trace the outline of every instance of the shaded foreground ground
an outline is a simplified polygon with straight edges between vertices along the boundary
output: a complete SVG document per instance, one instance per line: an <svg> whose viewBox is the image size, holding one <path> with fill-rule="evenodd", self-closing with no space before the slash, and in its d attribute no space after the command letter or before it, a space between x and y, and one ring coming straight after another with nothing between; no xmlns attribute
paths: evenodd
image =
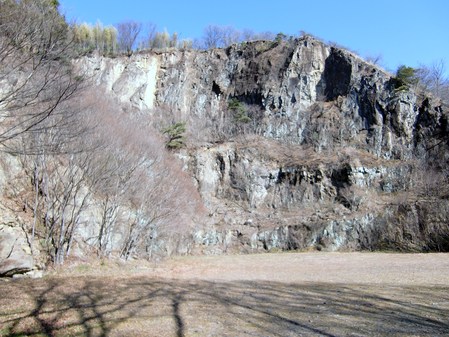
<svg viewBox="0 0 449 337"><path fill-rule="evenodd" d="M299 336L427 336L449 335L449 254L441 254L321 253L261 254L260 255L176 258L159 264L139 263L120 265L109 263L93 266L79 264L68 270L37 280L18 280L0 281L0 336L40 335L45 336Z"/></svg>

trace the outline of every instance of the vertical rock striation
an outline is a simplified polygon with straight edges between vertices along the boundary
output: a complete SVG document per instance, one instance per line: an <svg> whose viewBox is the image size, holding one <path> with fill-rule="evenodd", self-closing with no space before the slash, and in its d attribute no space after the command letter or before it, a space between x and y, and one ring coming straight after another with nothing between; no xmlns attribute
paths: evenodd
<svg viewBox="0 0 449 337"><path fill-rule="evenodd" d="M149 122L159 128L181 121L187 124L187 147L177 153L195 182L209 213L209 225L195 230L193 237L200 252L207 253L242 251L306 249L310 248L332 250L353 249L449 250L449 211L446 184L448 118L447 107L439 100L418 90L396 88L395 81L390 74L345 50L329 46L311 37L306 36L288 41L254 41L208 51L188 50L157 51L116 58L84 57L73 62L79 73L91 79L93 86L106 92L106 99L113 100L126 112L146 115ZM90 222L83 214L83 233L93 233L92 227L98 222L93 214ZM1 224L2 241L11 231ZM422 166L425 161L433 165Z"/></svg>
<svg viewBox="0 0 449 337"><path fill-rule="evenodd" d="M427 249L433 239L423 233L430 226L438 233L447 233L445 202L438 197L434 200L443 211L438 221L428 221L428 207L432 208L432 202L419 204L416 162L430 155L428 151L447 132L446 111L438 100L414 90L397 90L390 74L345 50L328 46L310 36L286 42L256 41L208 51L165 51L111 60L86 58L78 61L97 82L124 104L124 109L148 113L149 120L186 121L190 132L190 145L183 155L187 168L194 178L215 226L195 233L196 241L204 247L222 245L222 250L301 249L313 246L322 249L376 249L384 247L407 249ZM231 113L228 107L230 100L238 101L250 118L252 123L223 138L215 136ZM406 218L400 215L408 209Z"/></svg>

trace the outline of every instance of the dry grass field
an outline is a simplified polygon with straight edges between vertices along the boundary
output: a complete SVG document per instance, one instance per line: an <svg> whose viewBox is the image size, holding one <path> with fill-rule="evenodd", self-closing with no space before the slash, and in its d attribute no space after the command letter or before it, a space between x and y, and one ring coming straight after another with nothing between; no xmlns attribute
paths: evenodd
<svg viewBox="0 0 449 337"><path fill-rule="evenodd" d="M0 336L445 336L449 335L449 254L331 253L287 253L280 254L186 257L175 258L160 263L132 262L125 264L110 261L88 264L77 263L37 280L25 279L0 280Z"/></svg>

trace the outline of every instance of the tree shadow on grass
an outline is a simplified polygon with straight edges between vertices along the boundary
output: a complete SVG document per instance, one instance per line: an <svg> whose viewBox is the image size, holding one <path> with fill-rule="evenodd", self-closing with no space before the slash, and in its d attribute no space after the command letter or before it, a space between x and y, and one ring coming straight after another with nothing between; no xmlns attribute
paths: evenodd
<svg viewBox="0 0 449 337"><path fill-rule="evenodd" d="M446 335L449 330L449 287L402 287L386 285L344 285L320 283L291 284L260 281L249 282L243 281L221 282L151 279L143 277L117 278L54 278L39 280L21 280L0 284L0 325L0 335L7 336L39 335L52 336L80 335L85 336L137 335L148 336L237 336L253 335L262 336L339 336L356 335L371 336L388 335L407 336L411 335L428 336Z"/></svg>

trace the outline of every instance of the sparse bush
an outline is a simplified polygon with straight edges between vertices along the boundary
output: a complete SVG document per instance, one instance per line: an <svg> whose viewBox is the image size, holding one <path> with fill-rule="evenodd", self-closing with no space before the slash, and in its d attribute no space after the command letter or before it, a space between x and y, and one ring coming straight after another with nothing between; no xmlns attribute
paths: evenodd
<svg viewBox="0 0 449 337"><path fill-rule="evenodd" d="M447 172L443 171L445 170L431 165L426 162L422 162L415 165L412 174L412 178L413 188L416 195L421 198L444 198L449 195L448 184L448 179Z"/></svg>
<svg viewBox="0 0 449 337"><path fill-rule="evenodd" d="M364 191L360 187L354 186L346 186L338 190L337 201L339 202L344 206L350 210L357 211L362 204L365 198Z"/></svg>
<svg viewBox="0 0 449 337"><path fill-rule="evenodd" d="M281 32L277 34L274 40L275 40L275 42L279 44L280 43L283 41L284 41L287 39L287 35L285 35L285 34Z"/></svg>

